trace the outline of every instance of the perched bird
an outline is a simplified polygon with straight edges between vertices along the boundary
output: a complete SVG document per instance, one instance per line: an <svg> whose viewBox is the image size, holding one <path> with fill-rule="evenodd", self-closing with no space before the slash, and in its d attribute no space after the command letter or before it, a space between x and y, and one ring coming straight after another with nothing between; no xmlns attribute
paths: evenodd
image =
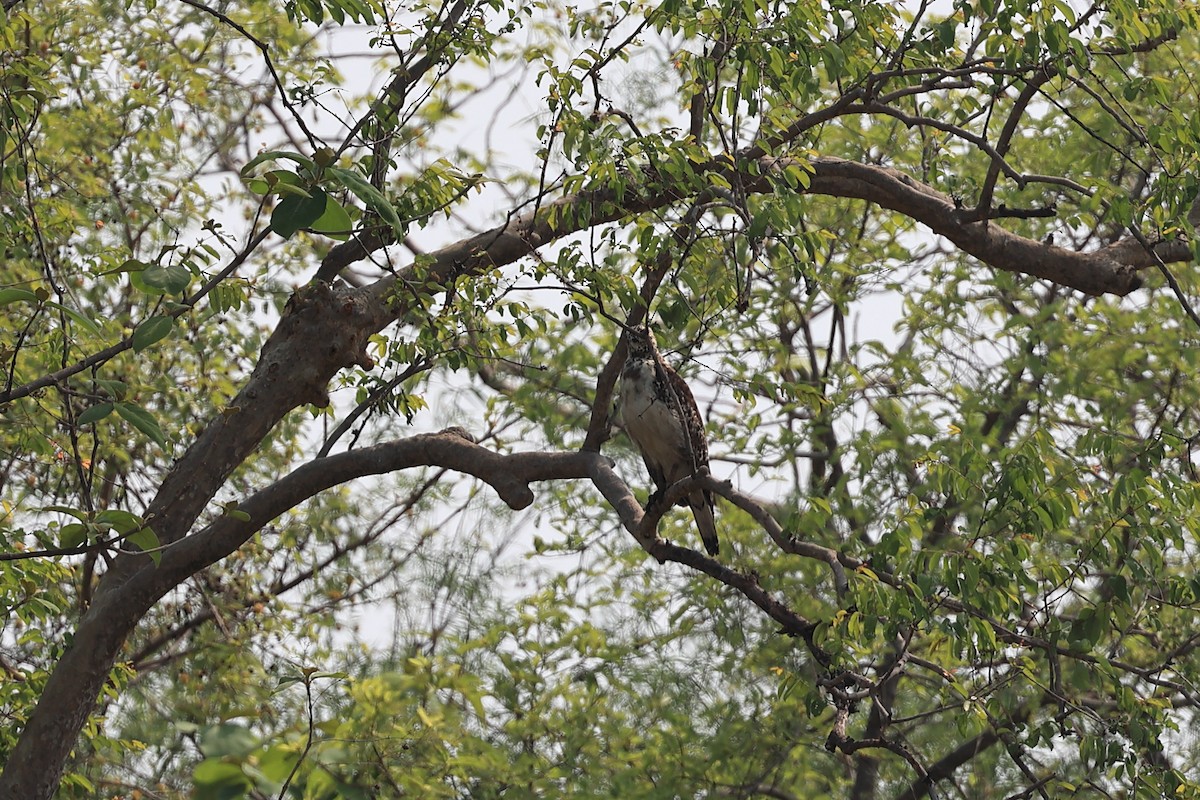
<svg viewBox="0 0 1200 800"><path fill-rule="evenodd" d="M663 359L657 348L652 332L644 325L628 330L628 353L622 372L619 396L620 414L623 426L641 454L657 490L650 498L649 505L656 503L668 487L680 480L696 474L699 469L708 465L708 447L702 418L695 400L686 383ZM677 503L691 507L705 548L714 557L719 551L712 493L706 490L696 489Z"/></svg>

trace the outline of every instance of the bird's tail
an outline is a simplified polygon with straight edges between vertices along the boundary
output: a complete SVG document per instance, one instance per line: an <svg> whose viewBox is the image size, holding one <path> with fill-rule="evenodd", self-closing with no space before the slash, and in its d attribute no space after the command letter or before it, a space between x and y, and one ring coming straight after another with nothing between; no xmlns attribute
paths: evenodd
<svg viewBox="0 0 1200 800"><path fill-rule="evenodd" d="M693 493L688 499L703 543L708 554L715 557L719 554L719 544L715 520L713 499L710 492Z"/></svg>

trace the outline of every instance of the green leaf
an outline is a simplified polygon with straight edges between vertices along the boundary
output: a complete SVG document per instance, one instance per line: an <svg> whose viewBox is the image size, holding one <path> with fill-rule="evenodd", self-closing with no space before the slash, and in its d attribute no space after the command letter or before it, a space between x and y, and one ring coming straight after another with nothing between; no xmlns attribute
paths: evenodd
<svg viewBox="0 0 1200 800"><path fill-rule="evenodd" d="M250 521L251 517L250 514L239 509L237 501L229 501L222 504L222 514L231 517L240 521Z"/></svg>
<svg viewBox="0 0 1200 800"><path fill-rule="evenodd" d="M139 273L143 271L151 265L136 259L126 259L122 264L115 268L99 273L99 276L105 276L124 273Z"/></svg>
<svg viewBox="0 0 1200 800"><path fill-rule="evenodd" d="M95 383L107 393L111 397L118 401L123 399L126 395L128 391L128 386L124 381L109 379L96 379Z"/></svg>
<svg viewBox="0 0 1200 800"><path fill-rule="evenodd" d="M263 755L258 759L258 765L262 773L267 779L281 784L292 772L300 756L291 746L286 744L282 745L277 744L273 746Z"/></svg>
<svg viewBox="0 0 1200 800"><path fill-rule="evenodd" d="M106 509L96 514L93 520L96 524L106 526L123 535L129 534L143 526L143 521L140 516L121 509Z"/></svg>
<svg viewBox="0 0 1200 800"><path fill-rule="evenodd" d="M295 153L284 151L268 151L258 155L246 164L241 171L241 175L248 176L253 168L268 161L283 160L289 160L301 165L310 172L316 173L316 164L310 159Z"/></svg>
<svg viewBox="0 0 1200 800"><path fill-rule="evenodd" d="M111 414L116 404L110 402L96 404L90 407L80 414L76 421L81 425L91 424L103 419Z"/></svg>
<svg viewBox="0 0 1200 800"><path fill-rule="evenodd" d="M102 335L100 329L94 321L75 310L56 302L51 301L46 303L47 307L54 308L61 311L71 319L85 328L94 335L98 336Z"/></svg>
<svg viewBox="0 0 1200 800"><path fill-rule="evenodd" d="M836 80L842 77L844 73L846 61L846 57L841 49L837 44L830 42L825 45L821 50L820 54L830 80Z"/></svg>
<svg viewBox="0 0 1200 800"><path fill-rule="evenodd" d="M356 196L375 212L398 233L402 233L402 224L395 210L384 195L359 174L350 170L334 167L328 167L326 173Z"/></svg>
<svg viewBox="0 0 1200 800"><path fill-rule="evenodd" d="M303 186L291 183L279 182L272 189L277 195L287 197L296 197L308 199L313 196L311 192Z"/></svg>
<svg viewBox="0 0 1200 800"><path fill-rule="evenodd" d="M192 778L195 784L196 790L193 797L199 800L228 800L245 796L245 792L251 789L252 785L238 765L209 758L199 763L193 772Z"/></svg>
<svg viewBox="0 0 1200 800"><path fill-rule="evenodd" d="M38 298L34 292L26 289L16 288L8 288L0 290L0 306L4 306L16 302L36 302Z"/></svg>
<svg viewBox="0 0 1200 800"><path fill-rule="evenodd" d="M63 548L72 548L81 546L86 542L89 526L83 523L71 523L61 527L59 534L59 545Z"/></svg>
<svg viewBox="0 0 1200 800"><path fill-rule="evenodd" d="M161 545L160 541L156 533L150 527L144 527L127 536L126 540L148 554L152 561L157 565L161 562L162 552L158 549Z"/></svg>
<svg viewBox="0 0 1200 800"><path fill-rule="evenodd" d="M955 18L951 17L944 20L936 26L938 38L943 48L948 49L954 45L956 38L958 26L958 22Z"/></svg>
<svg viewBox="0 0 1200 800"><path fill-rule="evenodd" d="M343 241L348 239L353 223L348 213L332 196L328 196L324 212L318 219L311 224L311 229L324 234L336 240Z"/></svg>
<svg viewBox="0 0 1200 800"><path fill-rule="evenodd" d="M284 239L289 238L301 229L309 227L323 216L326 210L327 196L322 189L314 189L311 197L304 197L293 195L286 196L276 207L271 217L270 228Z"/></svg>
<svg viewBox="0 0 1200 800"><path fill-rule="evenodd" d="M226 757L245 758L260 747L260 739L244 726L230 723L220 723L208 727L201 733L199 744L201 751L208 757Z"/></svg>
<svg viewBox="0 0 1200 800"><path fill-rule="evenodd" d="M118 403L115 407L118 414L137 429L165 450L167 443L166 437L154 416L140 406L130 403Z"/></svg>
<svg viewBox="0 0 1200 800"><path fill-rule="evenodd" d="M132 337L132 346L135 351L140 352L171 334L174 324L174 318L163 316L153 316L142 322L135 331Z"/></svg>
<svg viewBox="0 0 1200 800"><path fill-rule="evenodd" d="M87 513L78 509L59 505L50 505L42 508L41 511L56 512L66 514L78 520L82 521L87 519Z"/></svg>
<svg viewBox="0 0 1200 800"><path fill-rule="evenodd" d="M277 190L280 185L300 186L305 183L304 179L295 172L288 170L272 170L259 177L250 178L246 179L246 185L253 192L260 195L265 195Z"/></svg>
<svg viewBox="0 0 1200 800"><path fill-rule="evenodd" d="M141 274L144 283L152 287L161 289L168 294L181 294L191 283L192 277L187 268L179 264L169 265L159 265L155 264L147 267Z"/></svg>

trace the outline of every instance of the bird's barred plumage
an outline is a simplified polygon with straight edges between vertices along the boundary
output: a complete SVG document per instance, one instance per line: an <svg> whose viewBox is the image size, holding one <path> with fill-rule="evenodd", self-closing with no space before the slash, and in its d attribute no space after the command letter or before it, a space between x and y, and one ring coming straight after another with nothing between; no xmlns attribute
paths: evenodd
<svg viewBox="0 0 1200 800"><path fill-rule="evenodd" d="M657 490L652 497L652 503L673 483L693 475L708 464L709 455L703 420L693 395L685 382L660 356L652 333L646 326L629 329L627 337L629 350L622 373L619 399L623 426L640 453ZM679 505L691 506L705 549L714 557L719 551L712 493L698 489L679 501Z"/></svg>

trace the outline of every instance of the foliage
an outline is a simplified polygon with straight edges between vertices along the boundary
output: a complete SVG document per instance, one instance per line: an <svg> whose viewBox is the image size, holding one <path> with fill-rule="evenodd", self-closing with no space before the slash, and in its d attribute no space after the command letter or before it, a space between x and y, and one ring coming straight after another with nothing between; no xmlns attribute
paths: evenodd
<svg viewBox="0 0 1200 800"><path fill-rule="evenodd" d="M24 797L813 797L1198 796L1196 740L1199 498L1192 451L1198 429L1195 281L1197 202L1197 8L1193 3L960 0L935 12L923 4L707 1L393 4L367 0L224 4L89 1L7 6L0 28L0 364L0 608L0 793ZM609 411L627 326L647 317L706 412L714 474L692 477L719 494L720 557L703 556L685 510L642 509L648 480Z"/></svg>

